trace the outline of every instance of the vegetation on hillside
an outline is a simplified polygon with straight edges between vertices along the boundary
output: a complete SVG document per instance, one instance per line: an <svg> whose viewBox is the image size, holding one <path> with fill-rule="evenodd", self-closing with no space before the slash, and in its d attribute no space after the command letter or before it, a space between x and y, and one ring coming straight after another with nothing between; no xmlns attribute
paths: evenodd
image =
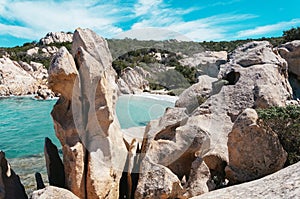
<svg viewBox="0 0 300 199"><path fill-rule="evenodd" d="M207 50L214 51L226 51L231 52L237 47L248 42L253 41L253 39L230 41L222 41L218 42L210 41L199 42L170 40L162 41L156 41L152 40L148 41L141 41L134 39L108 39L108 45L114 59L113 66L119 76L125 67L132 67L139 66L152 73L155 74L153 79L149 79L151 89L158 89L165 88L169 89L184 88L189 84L192 84L196 82L196 68L183 66L177 61L184 56L190 56L196 53ZM0 57L8 54L12 60L19 61L24 61L29 63L32 61L41 63L48 68L52 57L46 56L40 51L44 46L39 42L34 41L30 43L26 43L22 46L18 46L10 48L0 48ZM293 28L283 32L283 37L278 37L255 39L256 40L268 40L273 46L277 46L285 42L300 38L300 28ZM62 46L66 46L71 52L71 42L65 43L53 43L49 45L59 48ZM26 51L35 47L39 47L39 52L36 54L28 55ZM156 57L155 53L159 53L162 55L161 60ZM177 79L178 75L182 77Z"/></svg>
<svg viewBox="0 0 300 199"><path fill-rule="evenodd" d="M283 32L283 36L284 42L287 42L295 40L300 40L300 27L296 27L298 28L293 28L289 30Z"/></svg>
<svg viewBox="0 0 300 199"><path fill-rule="evenodd" d="M260 120L260 124L268 128L270 128L277 134L280 141L283 147L288 154L287 161L285 165L286 166L293 164L300 161L300 106L288 106L286 107L272 107L267 109L263 109L257 110Z"/></svg>

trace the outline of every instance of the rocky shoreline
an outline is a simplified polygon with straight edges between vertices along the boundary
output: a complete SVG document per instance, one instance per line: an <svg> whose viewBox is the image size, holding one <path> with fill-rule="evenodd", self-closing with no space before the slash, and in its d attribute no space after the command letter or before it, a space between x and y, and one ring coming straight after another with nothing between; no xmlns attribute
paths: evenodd
<svg viewBox="0 0 300 199"><path fill-rule="evenodd" d="M45 146L46 168L50 186L33 192L32 198L58 197L79 198L186 198L197 197L201 198L230 197L228 193L235 198L239 198L241 190L244 196L254 197L275 196L279 198L293 197L300 194L299 181L300 171L299 162L284 169L288 154L285 147L273 129L262 125L258 116L258 110L274 107L284 107L288 104L299 106L294 90L295 85L291 86L289 79L289 72L294 74L296 78L300 79L298 72L300 57L300 40L274 48L268 41L256 41L244 44L228 55L228 59L212 71L213 77L203 75L199 77L199 81L183 92L178 99L175 107L167 109L161 118L150 121L146 128L127 129L128 134L121 131L115 111L119 90L116 73L112 66L112 58L106 40L90 30L78 28L74 33L71 53L64 47L60 48L51 63L48 80L49 89L61 94L51 113L53 118L56 134L62 146L63 160L60 159L57 149L46 140ZM1 153L0 199L12 194L18 198L26 198L23 186L18 178L6 161L4 153ZM135 137L129 132L138 132L142 137ZM133 79L129 73L128 77L131 83ZM13 68L17 65L8 61ZM201 70L208 70L204 66ZM280 182L281 177L284 182Z"/></svg>

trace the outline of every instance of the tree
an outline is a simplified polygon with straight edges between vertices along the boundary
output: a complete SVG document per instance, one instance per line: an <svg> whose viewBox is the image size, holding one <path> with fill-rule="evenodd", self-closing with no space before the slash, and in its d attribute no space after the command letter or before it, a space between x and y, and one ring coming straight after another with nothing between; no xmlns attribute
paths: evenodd
<svg viewBox="0 0 300 199"><path fill-rule="evenodd" d="M300 27L296 27L298 28L293 28L289 30L283 32L283 37L285 42L287 42L295 40L300 40Z"/></svg>

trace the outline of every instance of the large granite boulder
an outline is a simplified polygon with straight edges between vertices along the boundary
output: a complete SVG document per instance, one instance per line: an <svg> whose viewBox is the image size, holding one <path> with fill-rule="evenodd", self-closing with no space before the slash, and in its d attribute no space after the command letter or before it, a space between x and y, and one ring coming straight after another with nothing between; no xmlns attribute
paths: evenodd
<svg viewBox="0 0 300 199"><path fill-rule="evenodd" d="M219 68L221 64L225 64L227 61L227 52L225 51L205 51L193 55L189 57L179 60L180 63L185 66L193 67L197 68L198 73L201 75L207 75L213 77L217 77L217 76L219 72Z"/></svg>
<svg viewBox="0 0 300 199"><path fill-rule="evenodd" d="M208 134L197 127L198 118L192 118L188 119L185 108L168 108L163 117L158 120L151 121L146 128L145 138L143 142L142 151L144 158L141 163L138 185L135 194L136 197L141 198L172 198L189 197L209 191L208 184L211 179L210 172L204 162L199 162L199 157L204 150L209 148L209 138ZM184 179L188 182L182 184L183 179Z"/></svg>
<svg viewBox="0 0 300 199"><path fill-rule="evenodd" d="M289 72L295 74L298 78L300 81L300 40L294 40L296 41L289 42L279 46L278 51L281 56L286 60L288 64L288 68Z"/></svg>
<svg viewBox="0 0 300 199"><path fill-rule="evenodd" d="M119 78L117 83L120 91L123 94L134 94L143 92L145 90L150 90L149 86L149 82L145 79L150 77L150 73L146 71L140 67L137 66L133 68L128 67L123 70Z"/></svg>
<svg viewBox="0 0 300 199"><path fill-rule="evenodd" d="M12 170L10 165L6 159L5 157L5 153L1 151L0 152L0 199L27 199L28 197L26 194L24 187L21 182L19 176Z"/></svg>
<svg viewBox="0 0 300 199"><path fill-rule="evenodd" d="M258 124L258 115L254 109L247 109L242 113L241 113L235 122L232 130L228 135L228 145L229 161L228 165L225 169L227 178L230 184L232 184L250 181L275 172L283 168L287 158L287 153L283 148L276 133L269 129L265 129Z"/></svg>
<svg viewBox="0 0 300 199"><path fill-rule="evenodd" d="M51 65L49 79L49 85L53 90L61 93L61 96L57 103L54 107L52 113L56 134L63 146L64 164L66 176L66 184L69 189L80 198L118 198L119 182L126 159L127 153L123 140L122 135L115 111L117 96L116 74L112 67L112 59L106 41L91 30L78 28L74 33L72 50L73 57L63 48L53 60Z"/></svg>
<svg viewBox="0 0 300 199"><path fill-rule="evenodd" d="M287 68L287 63L284 59L280 57L276 51L274 52L271 44L267 41L253 41L240 46L232 53L228 56L230 56L230 61L229 59L230 64L235 64L239 65L243 67L247 67L255 65L270 64L275 64L279 66L283 69Z"/></svg>
<svg viewBox="0 0 300 199"><path fill-rule="evenodd" d="M229 199L260 198L284 199L289 198L297 198L300 194L300 162L296 163L275 173L267 176L263 178L249 182L221 189L192 198L194 199L211 199L220 198Z"/></svg>
<svg viewBox="0 0 300 199"><path fill-rule="evenodd" d="M184 107L188 109L186 110L190 113L195 109L201 104L206 101L207 97L208 99L212 93L213 87L213 82L215 82L219 79L213 78L206 75L203 75L198 78L198 83L194 84L185 90L180 94L178 99L175 104L176 107Z"/></svg>
<svg viewBox="0 0 300 199"><path fill-rule="evenodd" d="M31 199L49 199L53 198L54 199L58 198L69 199L79 199L79 197L78 197L71 192L65 189L60 188L53 186L47 186L46 188L38 190L33 192Z"/></svg>

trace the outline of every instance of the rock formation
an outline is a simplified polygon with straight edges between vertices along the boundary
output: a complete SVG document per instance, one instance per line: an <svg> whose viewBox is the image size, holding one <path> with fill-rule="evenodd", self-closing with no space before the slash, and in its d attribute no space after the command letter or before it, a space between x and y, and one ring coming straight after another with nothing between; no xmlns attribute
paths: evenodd
<svg viewBox="0 0 300 199"><path fill-rule="evenodd" d="M19 176L15 174L15 173L11 168L5 157L5 153L1 151L0 152L0 199L26 199L28 198L25 191L24 187L20 181Z"/></svg>
<svg viewBox="0 0 300 199"><path fill-rule="evenodd" d="M53 97L55 95L52 91L48 89L47 85L47 81L48 73L46 68L42 64L34 62L27 63L22 61L17 62L13 61L6 57L2 57L4 58L0 58L0 96L19 95L37 94L38 98L47 99Z"/></svg>
<svg viewBox="0 0 300 199"><path fill-rule="evenodd" d="M66 187L80 198L117 198L119 195L119 182L125 162L127 154L126 148L123 142L122 135L115 112L117 96L117 86L115 82L116 74L112 67L112 59L106 41L88 29L77 29L74 34L72 50L73 56L68 52L66 48L61 48L53 60L51 66L49 73L49 85L53 91L61 93L61 96L54 108L52 112L56 133L63 147L64 163L66 178Z"/></svg>
<svg viewBox="0 0 300 199"><path fill-rule="evenodd" d="M45 185L42 178L41 173L37 172L35 174L35 178L37 187L35 188L38 190L46 188L45 187Z"/></svg>
<svg viewBox="0 0 300 199"><path fill-rule="evenodd" d="M17 95L23 95L32 94L36 92L39 84L38 81L22 68L17 62L13 61L8 58L0 58L0 95L2 96Z"/></svg>
<svg viewBox="0 0 300 199"><path fill-rule="evenodd" d="M120 93L125 94L135 94L143 92L145 90L150 90L149 86L149 82L146 79L150 77L150 73L147 71L146 71L140 67L137 66L133 68L128 67L122 71L122 73L117 82L120 92Z"/></svg>
<svg viewBox="0 0 300 199"><path fill-rule="evenodd" d="M56 199L60 198L67 199L79 199L78 197L71 192L65 189L60 188L52 186L47 186L46 188L39 190L33 192L31 199L49 199L51 198Z"/></svg>
<svg viewBox="0 0 300 199"><path fill-rule="evenodd" d="M278 199L293 198L297 198L300 194L300 162L297 163L265 177L257 180L221 189L192 198L195 199L209 199L222 198L229 199L233 198L237 199L250 198L267 198Z"/></svg>
<svg viewBox="0 0 300 199"><path fill-rule="evenodd" d="M214 51L205 51L193 55L193 56L179 60L179 61L182 65L192 67L196 67L200 75L207 75L213 77L217 77L217 76L219 72L219 68L221 64L225 64L227 61L227 52L225 51L218 51L220 52Z"/></svg>
<svg viewBox="0 0 300 199"><path fill-rule="evenodd" d="M288 68L289 72L297 76L300 81L300 40L294 40L296 41L289 42L279 46L278 50L280 55L286 60L288 64Z"/></svg>
<svg viewBox="0 0 300 199"><path fill-rule="evenodd" d="M64 188L65 188L65 176L64 167L62 162L59 156L57 147L55 146L49 138L45 138L45 142L44 151L46 163L47 171L49 182L50 185L53 186Z"/></svg>
<svg viewBox="0 0 300 199"><path fill-rule="evenodd" d="M176 107L184 107L188 109L186 110L190 113L194 110L201 104L206 101L207 97L208 99L212 93L213 87L213 82L217 82L217 78L213 78L206 75L203 75L198 78L198 82L182 92L179 97L175 104Z"/></svg>
<svg viewBox="0 0 300 199"><path fill-rule="evenodd" d="M48 45L52 43L57 43L72 42L73 35L72 33L56 32L49 32L44 38L40 39L40 44L44 45Z"/></svg>
<svg viewBox="0 0 300 199"><path fill-rule="evenodd" d="M179 184L187 191L182 191L180 186L171 191L168 187L157 189L161 192L164 188L168 196L172 196L173 193L179 193L179 191L189 197L200 194L212 189L219 183L223 183L225 179L225 168L229 161L227 144L228 138L228 133L232 131L232 127L238 116L247 108L266 108L272 106L284 106L286 101L292 98L292 90L287 79L287 64L285 60L273 52L272 47L269 42L250 42L238 48L229 55L229 62L220 66L219 79L217 82L211 81L211 85L206 85L207 91L199 87L200 92L209 98L202 103L191 113L187 115L184 108L168 109L160 121L151 121L146 129L143 152L146 153L141 165L152 165L156 167L160 166L161 172L167 168L180 180L186 179L186 183ZM146 180L154 181L160 178L155 175L147 175L142 169L136 194L143 195L143 191L138 187L147 187ZM194 194L192 187L202 184ZM192 93L193 87L184 92L188 93ZM198 182L190 182L193 180L198 180ZM200 164L202 158L205 161ZM198 177L192 179L192 175ZM285 158L283 154L281 161ZM179 181L173 180L175 184ZM155 186L154 182L151 187Z"/></svg>
<svg viewBox="0 0 300 199"><path fill-rule="evenodd" d="M208 134L200 129L195 125L197 121L189 118L185 111L185 108L168 108L163 117L158 120L154 120L150 122L146 129L145 139L143 143L142 153L144 157L141 164L139 179L137 189L135 193L136 198L147 196L147 198L179 198L185 195L189 197L209 191L206 183L211 180L210 173L204 162L198 163L199 161L197 157L203 155L199 151L204 151L209 148L209 138ZM187 184L181 183L183 178L187 179Z"/></svg>
<svg viewBox="0 0 300 199"><path fill-rule="evenodd" d="M270 129L265 129L258 125L257 121L258 119L258 115L254 109L247 109L239 115L235 122L231 131L228 136L228 146L229 160L228 165L225 169L226 173L226 177L229 181L230 184L232 184L250 181L275 172L283 168L287 158L287 154L280 143L277 134Z"/></svg>

